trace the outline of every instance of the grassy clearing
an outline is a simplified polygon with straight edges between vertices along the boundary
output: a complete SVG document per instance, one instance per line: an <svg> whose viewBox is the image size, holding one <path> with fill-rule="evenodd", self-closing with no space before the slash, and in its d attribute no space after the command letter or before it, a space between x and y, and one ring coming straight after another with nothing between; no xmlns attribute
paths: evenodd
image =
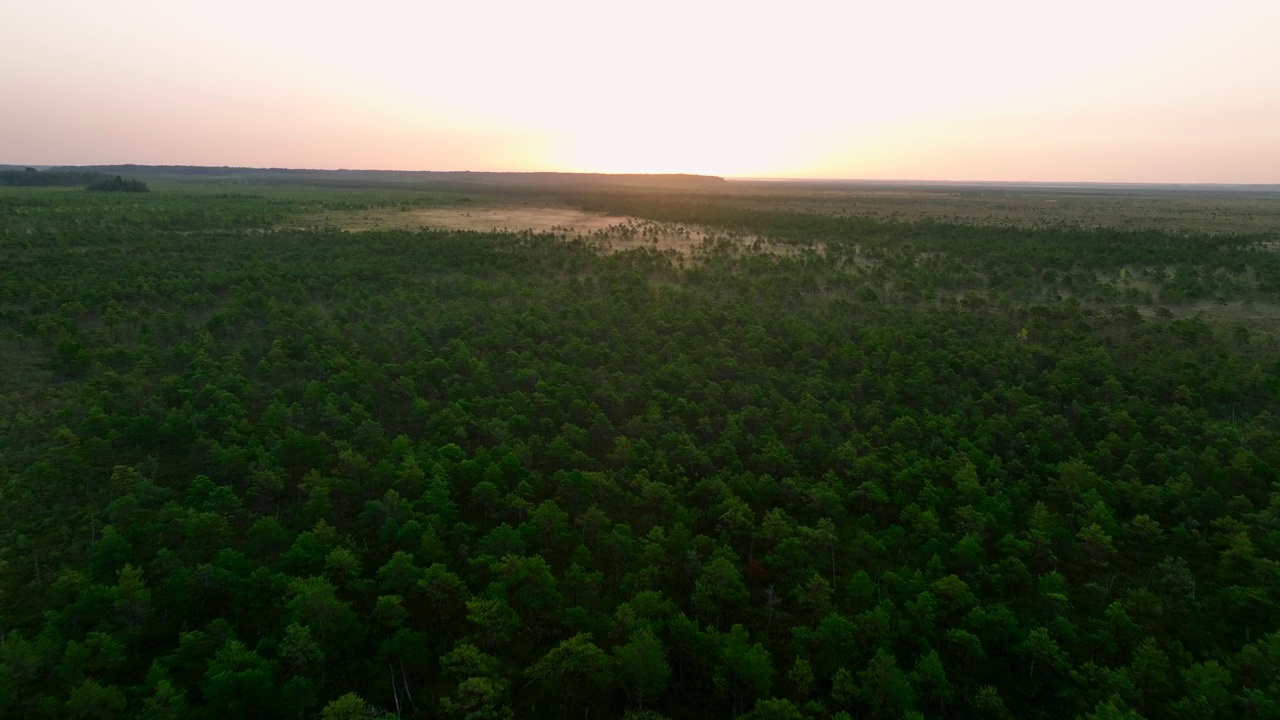
<svg viewBox="0 0 1280 720"><path fill-rule="evenodd" d="M723 201L751 209L809 212L902 221L928 220L984 225L1112 227L1126 229L1154 229L1180 232L1233 233L1272 232L1280 230L1280 195L1243 194L1239 196L1220 194L1183 195L1148 191L1081 192L1064 189L1017 190L945 190L915 188L892 190L866 190L854 189L779 191L778 185L736 187L733 193L718 197Z"/></svg>

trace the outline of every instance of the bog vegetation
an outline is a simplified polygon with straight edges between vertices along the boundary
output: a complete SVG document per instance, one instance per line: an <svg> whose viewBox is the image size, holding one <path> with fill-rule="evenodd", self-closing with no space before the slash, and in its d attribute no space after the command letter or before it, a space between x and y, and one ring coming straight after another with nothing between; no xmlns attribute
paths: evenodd
<svg viewBox="0 0 1280 720"><path fill-rule="evenodd" d="M685 254L644 245L605 254L591 240L548 233L296 229L297 219L365 209L437 206L475 200L472 190L168 187L144 195L27 187L0 190L0 716L18 718L602 717L667 718L1264 718L1280 716L1280 356L1274 332L1280 276L1276 233L1199 235L1176 231L913 222L746 206L705 195L611 188L571 192L578 207L703 228L706 236Z"/></svg>

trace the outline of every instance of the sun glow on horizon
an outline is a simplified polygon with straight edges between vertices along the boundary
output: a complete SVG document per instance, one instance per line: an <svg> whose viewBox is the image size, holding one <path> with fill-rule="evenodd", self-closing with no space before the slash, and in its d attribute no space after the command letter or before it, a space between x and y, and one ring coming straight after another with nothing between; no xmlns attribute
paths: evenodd
<svg viewBox="0 0 1280 720"><path fill-rule="evenodd" d="M12 35L0 48L0 90L17 110L0 118L0 162L192 164L347 168L679 172L732 176L1208 182L1280 182L1280 56L1273 43L1280 30L1280 5L1264 0L1235 0L1222 3L1082 0L1069 11L1009 0L899 6L862 2L733 3L660 1L627 9L578 0L531 4L492 0L462 4L376 0L366 3L228 0L212 4L128 0L106 5L76 0L0 8L0 22Z"/></svg>

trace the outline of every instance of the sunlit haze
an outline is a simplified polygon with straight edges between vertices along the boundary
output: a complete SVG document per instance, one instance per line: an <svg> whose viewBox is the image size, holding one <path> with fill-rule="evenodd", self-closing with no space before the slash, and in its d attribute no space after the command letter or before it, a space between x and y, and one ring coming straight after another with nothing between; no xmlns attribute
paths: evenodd
<svg viewBox="0 0 1280 720"><path fill-rule="evenodd" d="M1280 183L1280 3L1275 0L1157 1L795 2L415 2L388 0L354 2L117 0L110 2L4 0L0 5L0 163L59 164L117 163L448 170L535 170L704 173L742 177L816 177L910 179Z"/></svg>

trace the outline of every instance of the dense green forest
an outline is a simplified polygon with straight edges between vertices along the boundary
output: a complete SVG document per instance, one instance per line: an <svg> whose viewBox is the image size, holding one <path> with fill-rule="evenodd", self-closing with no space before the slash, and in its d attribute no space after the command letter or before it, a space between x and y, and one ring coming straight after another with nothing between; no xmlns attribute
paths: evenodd
<svg viewBox="0 0 1280 720"><path fill-rule="evenodd" d="M1279 236L908 222L740 207L706 196L612 189L571 195L578 206L708 229L689 253L652 246L605 253L595 235L296 228L298 219L332 212L469 203L461 194L380 190L158 188L152 193L87 193L55 188L4 188L0 202L0 716L18 718L697 718L1280 718L1280 455Z"/></svg>
<svg viewBox="0 0 1280 720"><path fill-rule="evenodd" d="M121 175L117 175L92 182L86 185L86 190L97 192L148 192L149 188L144 181L132 178L125 179Z"/></svg>
<svg viewBox="0 0 1280 720"><path fill-rule="evenodd" d="M107 176L97 172L73 170L47 171L41 171L34 168L25 168L21 170L0 170L0 186L23 187L55 187L86 186L90 184L107 180Z"/></svg>

